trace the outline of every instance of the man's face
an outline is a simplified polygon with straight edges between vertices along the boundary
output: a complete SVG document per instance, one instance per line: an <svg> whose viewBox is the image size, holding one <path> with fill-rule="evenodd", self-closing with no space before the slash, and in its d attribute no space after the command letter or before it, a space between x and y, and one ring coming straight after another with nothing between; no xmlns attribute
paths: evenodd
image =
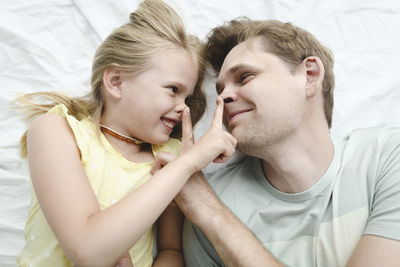
<svg viewBox="0 0 400 267"><path fill-rule="evenodd" d="M249 43L240 43L229 52L224 61L217 82L217 91L225 101L224 112L224 123L227 128L238 140L238 148L243 152L254 156L263 147L281 143L297 131L304 117L306 97L305 91L306 75L301 66L291 72L290 68L278 57L266 51L264 42L260 36Z"/></svg>

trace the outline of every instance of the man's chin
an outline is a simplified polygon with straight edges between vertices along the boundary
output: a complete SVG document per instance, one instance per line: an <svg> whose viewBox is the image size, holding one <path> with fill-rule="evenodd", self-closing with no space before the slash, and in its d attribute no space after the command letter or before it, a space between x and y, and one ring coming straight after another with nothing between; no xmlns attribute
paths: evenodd
<svg viewBox="0 0 400 267"><path fill-rule="evenodd" d="M256 146L250 143L245 142L241 143L238 142L237 147L237 149L242 153L251 156L255 157L259 155L258 154L257 152L259 148Z"/></svg>
<svg viewBox="0 0 400 267"><path fill-rule="evenodd" d="M240 136L241 138L241 133L240 135L241 131L237 128L239 127L236 127L232 129L228 129L228 132L237 139L239 140Z"/></svg>
<svg viewBox="0 0 400 267"><path fill-rule="evenodd" d="M242 152L245 153L247 147L251 146L249 138L239 133L233 134L235 133L231 133L237 140L237 144L236 148Z"/></svg>

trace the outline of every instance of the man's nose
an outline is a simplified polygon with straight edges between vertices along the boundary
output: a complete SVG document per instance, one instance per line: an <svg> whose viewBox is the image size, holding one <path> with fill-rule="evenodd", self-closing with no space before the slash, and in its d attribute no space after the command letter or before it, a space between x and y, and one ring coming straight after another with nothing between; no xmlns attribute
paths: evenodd
<svg viewBox="0 0 400 267"><path fill-rule="evenodd" d="M222 98L225 104L233 102L237 100L238 99L238 95L235 89L230 87L226 86L223 91L222 91L220 95Z"/></svg>

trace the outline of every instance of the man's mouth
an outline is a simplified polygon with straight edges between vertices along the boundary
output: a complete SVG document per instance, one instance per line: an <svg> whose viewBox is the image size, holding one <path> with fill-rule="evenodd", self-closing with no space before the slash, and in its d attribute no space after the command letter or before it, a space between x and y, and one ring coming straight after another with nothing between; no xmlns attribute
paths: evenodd
<svg viewBox="0 0 400 267"><path fill-rule="evenodd" d="M252 110L253 109L242 109L244 110L239 110L232 112L228 114L227 119L228 124L236 117L237 117L242 114L245 113L246 113Z"/></svg>

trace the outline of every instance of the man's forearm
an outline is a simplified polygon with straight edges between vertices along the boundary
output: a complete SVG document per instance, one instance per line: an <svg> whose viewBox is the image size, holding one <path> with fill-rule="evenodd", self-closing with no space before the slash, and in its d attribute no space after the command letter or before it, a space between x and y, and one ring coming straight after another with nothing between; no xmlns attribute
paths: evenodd
<svg viewBox="0 0 400 267"><path fill-rule="evenodd" d="M247 227L243 225L233 213L224 205L221 202L214 193L201 173L196 173L189 179L188 183L177 198L177 203L185 214L187 218L199 227L205 234L226 266L282 266L263 246Z"/></svg>

